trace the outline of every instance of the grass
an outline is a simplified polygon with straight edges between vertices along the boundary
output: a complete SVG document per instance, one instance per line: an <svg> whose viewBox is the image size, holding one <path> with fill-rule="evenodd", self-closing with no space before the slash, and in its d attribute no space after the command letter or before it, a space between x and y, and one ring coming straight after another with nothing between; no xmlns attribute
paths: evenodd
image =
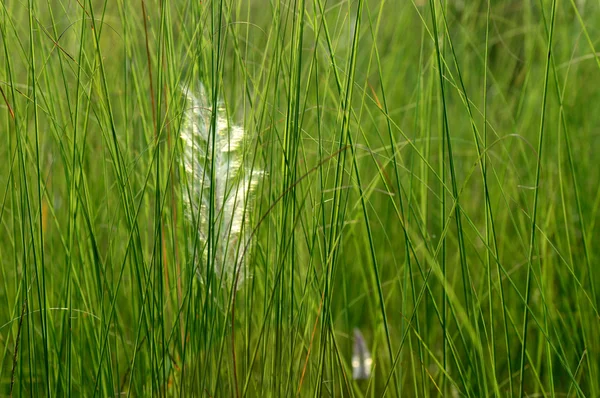
<svg viewBox="0 0 600 398"><path fill-rule="evenodd" d="M600 326L596 237L600 231L600 170L594 156L600 149L599 129L600 79L600 4L584 0L498 1L376 1L372 0L216 1L123 1L7 0L0 4L0 157L5 160L0 167L0 396L423 396L600 396ZM185 168L186 141L181 138L190 109L186 92L195 93L206 86L205 108L223 108L221 115L208 112L213 143L222 119L245 129L239 167L258 182L252 198L242 193L242 230L227 234L218 185L191 182ZM353 329L361 331L373 359L371 376L363 381L352 379ZM202 201L206 216L188 216L188 201ZM208 164L206 182L230 178ZM242 264L233 275L221 272L228 260ZM214 162L215 145L203 162Z"/></svg>

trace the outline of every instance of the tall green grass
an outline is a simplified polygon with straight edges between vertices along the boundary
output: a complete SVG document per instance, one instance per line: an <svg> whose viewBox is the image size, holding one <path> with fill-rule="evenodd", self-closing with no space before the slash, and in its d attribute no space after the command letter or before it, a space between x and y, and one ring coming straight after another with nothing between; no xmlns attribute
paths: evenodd
<svg viewBox="0 0 600 398"><path fill-rule="evenodd" d="M0 189L0 396L422 396L600 396L599 253L595 243L600 232L600 170L595 154L600 150L600 3L583 0L498 1L376 1L372 0L208 1L148 0L128 1L4 0L0 5ZM185 88L195 89L206 86L206 104L224 107L224 117L247 131L243 164L249 174L264 171L254 199L246 203L248 246L237 241L236 253L246 266L233 278L223 277L215 251L224 240L213 190L208 189L206 240L186 215L185 202L191 191L182 161L186 148L181 136L189 108ZM373 356L373 370L368 380L352 380L353 328L361 330Z"/></svg>

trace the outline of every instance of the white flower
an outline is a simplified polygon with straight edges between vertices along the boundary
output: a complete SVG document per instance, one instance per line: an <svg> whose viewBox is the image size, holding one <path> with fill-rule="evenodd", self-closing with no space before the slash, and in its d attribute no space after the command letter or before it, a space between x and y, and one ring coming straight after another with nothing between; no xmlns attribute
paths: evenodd
<svg viewBox="0 0 600 398"><path fill-rule="evenodd" d="M208 258L208 237L210 225L211 186L214 198L212 224L214 241L212 245L213 250L211 256L217 278L223 277L224 282L234 280L239 267L243 266L250 235L247 225L250 213L252 195L263 173L249 168L244 155L245 132L242 127L231 125L225 114L225 109L218 107L214 116L216 128L213 135L212 126L213 108L204 88L201 84L196 95L190 95L186 89L182 89L187 99L182 127L180 133L183 145L181 161L186 177L183 196L185 215L192 228L197 230L198 243L191 242L191 248L196 247L195 265L198 275L202 275ZM240 283L245 275L243 269L240 274Z"/></svg>

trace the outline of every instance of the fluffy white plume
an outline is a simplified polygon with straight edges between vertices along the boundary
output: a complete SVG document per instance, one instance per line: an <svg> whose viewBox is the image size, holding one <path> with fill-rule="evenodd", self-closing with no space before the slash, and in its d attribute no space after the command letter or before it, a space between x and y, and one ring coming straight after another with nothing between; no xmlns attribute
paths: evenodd
<svg viewBox="0 0 600 398"><path fill-rule="evenodd" d="M218 278L223 277L224 281L231 281L247 255L244 250L249 242L250 232L246 225L250 215L252 195L263 172L249 169L246 165L248 156L244 156L245 131L242 127L231 125L223 108L219 106L215 111L216 127L213 135L212 125L213 109L204 87L200 86L198 92L192 95L184 89L187 100L182 128L180 134L183 144L182 165L185 171L187 185L183 196L186 219L197 232L198 238L195 258L198 275L202 274L206 264L208 250L207 245L209 230L209 212L211 201L210 189L212 185L214 194L213 233L214 239L213 250L214 270ZM242 269L240 276L240 283L246 274Z"/></svg>

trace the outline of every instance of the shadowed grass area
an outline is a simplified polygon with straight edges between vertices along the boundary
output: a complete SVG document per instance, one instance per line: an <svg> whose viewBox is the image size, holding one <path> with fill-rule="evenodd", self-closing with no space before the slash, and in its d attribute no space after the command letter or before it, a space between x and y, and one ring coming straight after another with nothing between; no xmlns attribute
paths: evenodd
<svg viewBox="0 0 600 398"><path fill-rule="evenodd" d="M406 396L563 396L592 397L600 395L599 251L595 242L600 229L600 170L595 155L600 149L600 3L587 0L491 1L258 0L254 1L116 0L6 0L0 4L0 210L0 396ZM373 355L370 377L354 381L352 359L359 334L361 351ZM188 129L195 116L207 135L196 145ZM218 150L228 156L236 150L235 165L219 160ZM242 180L242 194L231 179L230 171Z"/></svg>

